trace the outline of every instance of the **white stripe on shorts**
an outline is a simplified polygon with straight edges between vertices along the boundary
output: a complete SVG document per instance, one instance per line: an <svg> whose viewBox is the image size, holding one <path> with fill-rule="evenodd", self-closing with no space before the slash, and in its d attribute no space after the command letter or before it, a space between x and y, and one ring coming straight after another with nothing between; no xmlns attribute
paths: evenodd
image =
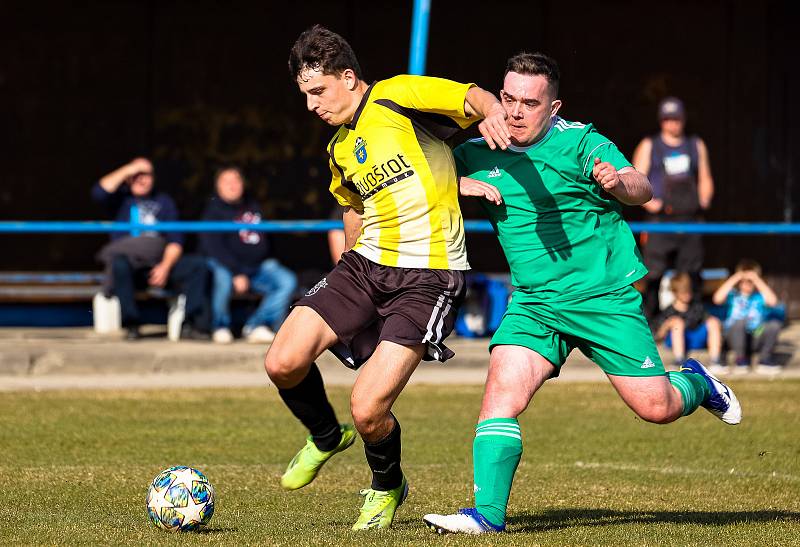
<svg viewBox="0 0 800 547"><path fill-rule="evenodd" d="M426 327L427 331L423 342L429 342L438 343L443 339L442 332L444 320L452 305L452 300L451 296L458 291L453 290L455 280L453 274L448 272L449 277L448 290L445 290L438 298Z"/></svg>

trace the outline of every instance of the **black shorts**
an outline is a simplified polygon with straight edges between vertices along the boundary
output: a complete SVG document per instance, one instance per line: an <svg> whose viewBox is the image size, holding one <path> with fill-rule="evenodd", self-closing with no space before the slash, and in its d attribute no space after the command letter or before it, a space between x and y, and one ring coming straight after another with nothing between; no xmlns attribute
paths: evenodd
<svg viewBox="0 0 800 547"><path fill-rule="evenodd" d="M338 336L340 342L329 349L350 368L357 368L371 356L380 341L387 340L406 346L427 344L426 360L446 361L455 354L441 342L452 332L458 309L465 295L464 271L390 267L377 264L353 251L345 252L336 267L294 305L310 307L318 313Z"/></svg>

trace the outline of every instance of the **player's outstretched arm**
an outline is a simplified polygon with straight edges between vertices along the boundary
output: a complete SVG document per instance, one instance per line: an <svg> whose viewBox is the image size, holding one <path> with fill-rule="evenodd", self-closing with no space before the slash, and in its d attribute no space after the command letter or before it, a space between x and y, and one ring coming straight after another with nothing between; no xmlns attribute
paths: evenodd
<svg viewBox="0 0 800 547"><path fill-rule="evenodd" d="M465 113L469 116L476 116L484 119L477 127L492 151L498 146L505 151L510 143L510 133L506 122L507 114L498 100L493 94L475 86L469 89L465 98Z"/></svg>
<svg viewBox="0 0 800 547"><path fill-rule="evenodd" d="M502 197L498 189L494 186L482 181L463 176L458 179L459 187L459 192L461 196L482 197L499 206L502 202Z"/></svg>
<svg viewBox="0 0 800 547"><path fill-rule="evenodd" d="M626 167L618 171L610 162L601 162L600 158L595 158L592 173L593 177L601 187L626 205L642 205L652 199L652 188L647 177L631 167Z"/></svg>

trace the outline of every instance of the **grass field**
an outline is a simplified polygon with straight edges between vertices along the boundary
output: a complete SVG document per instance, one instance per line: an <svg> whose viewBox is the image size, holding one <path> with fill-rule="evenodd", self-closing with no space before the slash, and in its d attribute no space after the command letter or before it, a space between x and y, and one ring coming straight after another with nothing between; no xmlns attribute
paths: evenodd
<svg viewBox="0 0 800 547"><path fill-rule="evenodd" d="M480 387L411 386L395 407L404 431L404 467L412 489L391 530L359 534L349 531L361 502L356 492L370 483L361 443L331 461L312 485L294 493L281 492L278 482L285 465L303 441L303 431L288 414L273 389L224 390L14 393L0 395L0 544L81 544L483 545L799 545L800 536L800 381L734 383L745 412L742 426L726 426L701 409L695 415L669 426L655 426L636 419L605 384L555 384L545 387L521 421L526 448L511 498L509 534L489 537L436 536L424 527L420 517L427 512L452 510L470 504L472 427L481 393ZM176 464L191 465L203 470L217 489L217 511L208 529L201 533L170 534L157 530L147 520L143 502L149 481L163 468ZM329 390L340 417L347 416L347 389Z"/></svg>

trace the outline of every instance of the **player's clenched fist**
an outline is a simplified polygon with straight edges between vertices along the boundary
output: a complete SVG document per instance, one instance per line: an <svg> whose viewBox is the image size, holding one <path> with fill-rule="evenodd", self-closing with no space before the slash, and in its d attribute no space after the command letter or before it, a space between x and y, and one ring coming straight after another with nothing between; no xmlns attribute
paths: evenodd
<svg viewBox="0 0 800 547"><path fill-rule="evenodd" d="M593 177L602 188L607 191L610 191L616 188L620 184L619 174L616 168L608 162L601 162L599 158L595 158L592 173Z"/></svg>

